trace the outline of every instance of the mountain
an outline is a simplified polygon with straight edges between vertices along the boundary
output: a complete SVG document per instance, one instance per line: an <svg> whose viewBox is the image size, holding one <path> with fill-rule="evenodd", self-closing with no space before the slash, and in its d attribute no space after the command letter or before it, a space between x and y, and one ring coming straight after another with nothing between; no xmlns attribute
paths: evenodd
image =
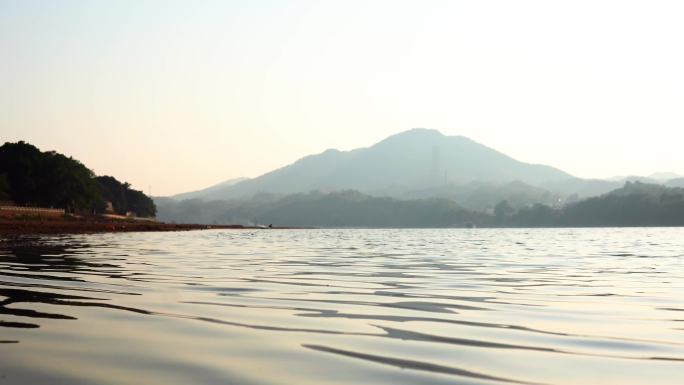
<svg viewBox="0 0 684 385"><path fill-rule="evenodd" d="M622 185L627 182L638 182L651 184L658 183L659 180L651 177L647 177L635 175L631 175L627 176L619 176L608 178L608 180L620 183Z"/></svg>
<svg viewBox="0 0 684 385"><path fill-rule="evenodd" d="M643 197L649 197L655 199L660 199L665 194L674 194L681 195L684 191L684 189L674 187L672 188L660 184L640 182L641 181L628 181L620 188L612 191L604 196L624 196L639 195Z"/></svg>
<svg viewBox="0 0 684 385"><path fill-rule="evenodd" d="M657 184L636 182L626 182L624 186L601 196L587 199L568 206L564 208L559 222L569 226L684 226L684 188L672 188Z"/></svg>
<svg viewBox="0 0 684 385"><path fill-rule="evenodd" d="M242 177L238 178L230 179L203 189L190 192L182 193L170 197L177 200L194 199L204 199L211 196L215 192L234 185L241 182L248 180L249 178Z"/></svg>
<svg viewBox="0 0 684 385"><path fill-rule="evenodd" d="M367 194L397 196L410 191L439 187L450 183L465 184L475 181L490 183L505 183L517 181L536 186L551 182L573 179L571 175L552 167L521 162L463 136L446 136L435 130L425 129L414 129L392 136L370 147L348 151L328 150L322 153L305 157L292 164L255 178L226 186L217 186L210 191L203 190L194 194L205 200L221 200L248 197L261 192L281 194L289 194L314 190L331 191L353 189Z"/></svg>
<svg viewBox="0 0 684 385"><path fill-rule="evenodd" d="M671 172L657 172L648 176L649 179L660 181L666 181L670 180L684 177L684 176Z"/></svg>
<svg viewBox="0 0 684 385"><path fill-rule="evenodd" d="M178 201L172 199L158 200L159 218L165 221L197 223L248 224L272 224L276 226L331 227L471 227L569 227L598 226L684 226L684 189L637 182L628 182L624 186L605 194L561 206L551 206L538 203L517 208L513 207L506 202L500 202L491 213L464 208L452 199L444 198L431 198L402 200L386 197L371 196L357 191L344 190L327 193L318 191L281 196L259 194L247 200L205 202L197 199Z"/></svg>
<svg viewBox="0 0 684 385"><path fill-rule="evenodd" d="M666 182L665 185L669 187L680 187L684 188L684 177L682 177L678 178L672 179Z"/></svg>
<svg viewBox="0 0 684 385"><path fill-rule="evenodd" d="M555 194L568 197L581 198L601 195L618 188L622 186L624 182L620 181L593 179L569 178L547 182L542 184L541 187Z"/></svg>
<svg viewBox="0 0 684 385"><path fill-rule="evenodd" d="M608 178L607 180L595 179L586 179L574 178L546 183L541 186L551 192L562 195L575 195L579 198L598 196L620 188L627 183L639 182L643 184L662 185L670 187L684 187L684 178L682 177L671 179L667 177L678 175L673 173L664 173L654 173L647 177L639 176L619 176Z"/></svg>
<svg viewBox="0 0 684 385"><path fill-rule="evenodd" d="M369 196L353 190L343 190L330 193L314 192L294 194L274 199L263 199L259 196L245 201L213 201L207 202L195 199L191 200L178 201L166 198L157 201L161 214L159 218L164 221L213 224L232 223L284 226L319 227L465 227L475 224L479 226L489 225L492 219L489 215L465 209L447 199L398 200L393 198Z"/></svg>
<svg viewBox="0 0 684 385"><path fill-rule="evenodd" d="M448 199L467 209L487 212L491 212L497 204L505 200L509 206L515 209L539 203L551 206L556 206L563 202L565 197L541 188L532 186L519 181L503 183L494 183L474 181L464 184L449 183L438 187L412 191L407 192L397 197L403 199L414 199L437 198Z"/></svg>

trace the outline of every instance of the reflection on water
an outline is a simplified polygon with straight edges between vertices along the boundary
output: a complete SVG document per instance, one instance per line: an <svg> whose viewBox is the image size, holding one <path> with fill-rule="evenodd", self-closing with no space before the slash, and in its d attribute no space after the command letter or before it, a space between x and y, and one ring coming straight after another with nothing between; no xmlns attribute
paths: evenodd
<svg viewBox="0 0 684 385"><path fill-rule="evenodd" d="M554 230L367 230L217 231L173 233L142 233L6 238L0 241L0 383L223 384L309 384L332 383L436 384L495 384L684 383L684 229L558 229Z"/></svg>

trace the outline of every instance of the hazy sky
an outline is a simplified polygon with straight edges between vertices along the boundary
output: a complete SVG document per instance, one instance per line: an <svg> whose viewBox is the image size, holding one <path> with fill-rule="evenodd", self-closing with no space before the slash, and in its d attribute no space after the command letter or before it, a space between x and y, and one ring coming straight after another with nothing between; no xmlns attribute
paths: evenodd
<svg viewBox="0 0 684 385"><path fill-rule="evenodd" d="M0 141L28 140L44 150L53 149L75 157L100 174L109 174L159 196L201 188L232 177L255 176L326 148L348 149L368 146L390 135L415 127L435 128L448 135L464 135L523 161L550 164L583 178L668 171L684 173L684 1L548 1L255 1L10 1L0 0Z"/></svg>

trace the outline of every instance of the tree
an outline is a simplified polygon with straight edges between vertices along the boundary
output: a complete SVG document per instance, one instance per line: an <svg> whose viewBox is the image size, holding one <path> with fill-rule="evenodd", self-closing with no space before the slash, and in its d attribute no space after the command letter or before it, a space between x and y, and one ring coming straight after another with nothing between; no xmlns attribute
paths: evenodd
<svg viewBox="0 0 684 385"><path fill-rule="evenodd" d="M113 177L109 176L101 176L96 178L99 185L102 196L105 201L110 201L116 214L124 215L128 212L132 212L141 217L154 217L156 214L156 207L154 203L150 198L140 191L131 189L129 183L122 183Z"/></svg>
<svg viewBox="0 0 684 385"><path fill-rule="evenodd" d="M129 184L121 183L111 176L95 177L93 172L77 160L53 151L43 152L29 144L21 141L16 143L6 143L0 147L0 199L11 199L20 204L34 205L63 208L68 212L89 212L93 211L104 212L106 201L111 201L117 213L123 214L131 210L140 216L155 216L156 208L152 200L141 192L131 189Z"/></svg>
<svg viewBox="0 0 684 385"><path fill-rule="evenodd" d="M128 187L127 183L123 184L111 176L99 176L95 178L99 185L103 200L111 202L114 212L120 215L125 215L127 211L128 205L126 191Z"/></svg>
<svg viewBox="0 0 684 385"><path fill-rule="evenodd" d="M97 183L94 178L94 173L77 160L55 152L44 152L43 165L38 173L39 179L37 183L40 190L38 204L65 208L66 212L75 211L83 211L88 212L103 205L102 197Z"/></svg>
<svg viewBox="0 0 684 385"><path fill-rule="evenodd" d="M37 202L39 197L39 190L37 184L38 178L37 174L41 166L42 154L39 149L27 143L22 141L15 143L6 143L0 147L0 174L4 174L7 182L9 186L8 190L10 199L20 204L28 204Z"/></svg>
<svg viewBox="0 0 684 385"><path fill-rule="evenodd" d="M511 207L507 200L503 200L497 204L494 209L494 214L497 219L498 223L503 223L505 221L513 214L515 210Z"/></svg>
<svg viewBox="0 0 684 385"><path fill-rule="evenodd" d="M156 217L156 207L154 203L150 198L140 191L131 189L126 189L126 199L128 203L128 211L134 212L137 216L144 217Z"/></svg>
<svg viewBox="0 0 684 385"><path fill-rule="evenodd" d="M10 197L9 184L7 179L7 175L3 173L4 174L0 174L0 200L6 200L10 199Z"/></svg>

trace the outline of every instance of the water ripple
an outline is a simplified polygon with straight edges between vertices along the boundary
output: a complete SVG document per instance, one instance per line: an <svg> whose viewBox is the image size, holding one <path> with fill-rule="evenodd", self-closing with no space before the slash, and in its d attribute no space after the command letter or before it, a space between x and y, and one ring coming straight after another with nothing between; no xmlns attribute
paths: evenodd
<svg viewBox="0 0 684 385"><path fill-rule="evenodd" d="M623 229L451 230L379 230L213 231L178 233L142 233L0 238L0 377L11 383L42 382L136 384L198 383L301 384L449 384L582 384L587 383L684 384L684 338L681 315L684 310L684 229Z"/></svg>

